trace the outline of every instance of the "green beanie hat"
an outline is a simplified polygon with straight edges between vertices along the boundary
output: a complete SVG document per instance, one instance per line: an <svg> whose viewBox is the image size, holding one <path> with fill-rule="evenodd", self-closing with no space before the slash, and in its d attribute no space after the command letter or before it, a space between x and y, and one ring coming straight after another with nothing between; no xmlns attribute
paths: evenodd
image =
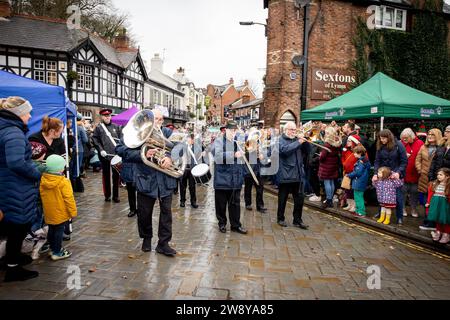
<svg viewBox="0 0 450 320"><path fill-rule="evenodd" d="M46 160L46 162L47 172L52 173L61 173L64 169L66 165L66 162L64 158L58 155L50 155Z"/></svg>

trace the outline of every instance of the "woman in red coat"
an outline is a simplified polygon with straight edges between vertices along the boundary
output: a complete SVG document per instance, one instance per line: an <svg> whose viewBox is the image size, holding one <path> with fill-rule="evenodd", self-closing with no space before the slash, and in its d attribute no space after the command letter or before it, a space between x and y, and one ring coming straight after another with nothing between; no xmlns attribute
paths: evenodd
<svg viewBox="0 0 450 320"><path fill-rule="evenodd" d="M400 137L401 141L404 146L406 150L408 161L407 160L406 174L404 179L404 183L403 190L405 196L404 199L404 205L403 216L407 216L406 205L406 197L409 196L409 202L411 210L411 215L414 217L418 217L417 211L418 199L418 188L419 174L415 166L416 158L421 148L424 144L416 135L412 129L407 128L402 131Z"/></svg>
<svg viewBox="0 0 450 320"><path fill-rule="evenodd" d="M342 157L341 159L343 167L343 175L349 174L354 171L354 166L358 159L354 155L353 150L356 146L360 144L360 140L361 140L360 136L355 134L348 137L346 145L342 151ZM352 189L348 190L345 190L345 196L347 205L342 208L351 212L355 212L355 203Z"/></svg>
<svg viewBox="0 0 450 320"><path fill-rule="evenodd" d="M325 146L331 150L331 153L324 149L321 152L319 162L319 171L318 173L319 179L324 181L325 190L326 194L326 202L323 207L333 207L333 197L335 189L334 180L338 178L339 158L340 148L342 144L342 140L333 127L327 127L325 131Z"/></svg>

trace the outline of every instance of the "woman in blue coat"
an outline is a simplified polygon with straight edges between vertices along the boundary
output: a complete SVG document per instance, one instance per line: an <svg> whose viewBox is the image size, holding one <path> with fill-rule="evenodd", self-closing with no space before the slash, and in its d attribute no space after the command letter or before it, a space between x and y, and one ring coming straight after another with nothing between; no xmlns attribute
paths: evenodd
<svg viewBox="0 0 450 320"><path fill-rule="evenodd" d="M0 233L7 236L6 253L6 258L7 269L4 282L21 281L37 277L39 272L26 270L21 267L32 262L31 257L22 255L21 251L22 243L26 236L36 215L37 206L38 184L41 174L35 167L31 159L31 147L25 135L28 130L27 126L32 108L31 104L23 98L17 97L11 97L4 99L0 99L0 210L4 212L4 217L0 224Z"/></svg>
<svg viewBox="0 0 450 320"><path fill-rule="evenodd" d="M403 179L406 173L407 159L406 149L401 142L397 140L389 129L385 129L380 131L377 143L377 151L374 166L374 172L377 173L379 168L384 167L390 168L392 172L392 178L397 179ZM396 201L396 216L398 225L402 225L403 221L403 198L402 187L397 188ZM375 182L378 178L376 173L371 180Z"/></svg>

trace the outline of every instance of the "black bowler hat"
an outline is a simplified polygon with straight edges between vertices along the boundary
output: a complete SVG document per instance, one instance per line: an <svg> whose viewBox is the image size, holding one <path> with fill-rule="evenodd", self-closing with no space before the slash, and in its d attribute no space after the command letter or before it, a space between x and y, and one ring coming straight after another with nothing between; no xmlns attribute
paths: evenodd
<svg viewBox="0 0 450 320"><path fill-rule="evenodd" d="M238 126L236 122L231 120L232 121L228 121L226 127L226 129L238 129Z"/></svg>
<svg viewBox="0 0 450 320"><path fill-rule="evenodd" d="M99 114L102 115L108 115L112 114L112 109L108 108L104 108L100 110Z"/></svg>

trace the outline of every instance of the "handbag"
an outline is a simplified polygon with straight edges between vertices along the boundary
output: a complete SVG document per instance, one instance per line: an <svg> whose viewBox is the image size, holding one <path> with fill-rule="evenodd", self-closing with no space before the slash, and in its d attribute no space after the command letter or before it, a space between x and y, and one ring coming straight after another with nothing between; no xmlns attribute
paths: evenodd
<svg viewBox="0 0 450 320"><path fill-rule="evenodd" d="M351 180L348 176L344 176L342 180L341 187L343 189L350 190L351 188Z"/></svg>

